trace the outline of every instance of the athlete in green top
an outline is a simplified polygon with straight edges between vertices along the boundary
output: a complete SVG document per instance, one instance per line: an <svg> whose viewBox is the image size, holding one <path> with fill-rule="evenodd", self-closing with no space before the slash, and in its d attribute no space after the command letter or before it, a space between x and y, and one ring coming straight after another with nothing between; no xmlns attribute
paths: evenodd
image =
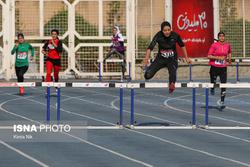
<svg viewBox="0 0 250 167"><path fill-rule="evenodd" d="M25 73L28 69L29 63L28 59L28 55L29 49L31 52L31 56L33 56L30 58L31 62L33 58L32 57L34 57L34 48L28 43L24 41L24 35L21 33L20 33L16 36L18 37L18 41L14 47L11 52L12 56L14 54L16 54L15 69L18 83L19 82L23 82L24 80L24 75ZM22 87L20 87L19 91L20 95L23 95L24 93L24 88Z"/></svg>

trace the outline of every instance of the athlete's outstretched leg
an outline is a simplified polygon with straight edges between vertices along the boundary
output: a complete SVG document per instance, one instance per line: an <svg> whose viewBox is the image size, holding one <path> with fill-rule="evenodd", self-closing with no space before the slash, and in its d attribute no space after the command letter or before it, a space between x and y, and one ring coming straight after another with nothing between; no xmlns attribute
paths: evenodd
<svg viewBox="0 0 250 167"><path fill-rule="evenodd" d="M150 66L146 67L144 75L144 78L147 80L151 79L156 73L158 71L162 68L166 67L165 61L164 63L163 60L162 60L157 56Z"/></svg>
<svg viewBox="0 0 250 167"><path fill-rule="evenodd" d="M210 75L210 82L214 84L216 83L217 74L216 73L216 67L212 66L210 68L210 73L209 71ZM214 88L211 88L210 90L210 94L213 95L215 94L215 92Z"/></svg>
<svg viewBox="0 0 250 167"><path fill-rule="evenodd" d="M117 51L116 49L114 53L115 53L120 57L118 58L124 61L121 63L122 72L122 76L124 80L126 69L126 59L125 54L123 51L122 53Z"/></svg>
<svg viewBox="0 0 250 167"><path fill-rule="evenodd" d="M60 66L54 66L54 78L55 82L58 82L59 80L59 76Z"/></svg>
<svg viewBox="0 0 250 167"><path fill-rule="evenodd" d="M46 82L51 82L52 80L51 79L51 75L53 67L53 63L47 60L46 63L46 68L47 72L46 77Z"/></svg>
<svg viewBox="0 0 250 167"><path fill-rule="evenodd" d="M116 50L115 49L111 49L106 56L103 61L105 64L105 61L111 57L115 52Z"/></svg>
<svg viewBox="0 0 250 167"><path fill-rule="evenodd" d="M172 93L175 89L176 75L177 75L178 61L174 59L173 60L169 60L167 67L168 68L169 76L169 93Z"/></svg>
<svg viewBox="0 0 250 167"><path fill-rule="evenodd" d="M220 79L221 83L226 83L227 81L227 68L225 67L223 68L221 68L220 75ZM226 88L221 88L221 102L224 102L225 100L226 92Z"/></svg>

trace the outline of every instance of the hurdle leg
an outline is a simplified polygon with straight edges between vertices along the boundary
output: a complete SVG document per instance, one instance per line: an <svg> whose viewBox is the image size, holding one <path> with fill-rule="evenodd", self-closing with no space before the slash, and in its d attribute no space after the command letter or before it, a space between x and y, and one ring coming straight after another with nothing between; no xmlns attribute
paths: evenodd
<svg viewBox="0 0 250 167"><path fill-rule="evenodd" d="M46 120L49 121L50 121L50 87L47 87L47 111Z"/></svg>
<svg viewBox="0 0 250 167"><path fill-rule="evenodd" d="M209 115L209 88L206 88L205 91L205 99L206 103L205 118L205 126L208 126L209 122L208 113Z"/></svg>
<svg viewBox="0 0 250 167"><path fill-rule="evenodd" d="M98 79L100 83L102 80L102 64L103 63L99 62L99 66L98 71L99 74Z"/></svg>
<svg viewBox="0 0 250 167"><path fill-rule="evenodd" d="M196 88L192 88L192 126L196 126Z"/></svg>
<svg viewBox="0 0 250 167"><path fill-rule="evenodd" d="M192 65L190 63L189 68L189 81L192 81Z"/></svg>
<svg viewBox="0 0 250 167"><path fill-rule="evenodd" d="M236 81L239 82L239 62L236 62Z"/></svg>
<svg viewBox="0 0 250 167"><path fill-rule="evenodd" d="M134 126L134 97L135 93L133 87L131 90L131 110L130 121L130 125L131 127Z"/></svg>
<svg viewBox="0 0 250 167"><path fill-rule="evenodd" d="M61 95L60 90L61 92L60 87L58 87L57 92L57 121L60 121L60 113L61 115L60 110L60 98L61 100L60 95Z"/></svg>
<svg viewBox="0 0 250 167"><path fill-rule="evenodd" d="M131 81L132 80L131 73L131 62L129 62L129 76L128 81Z"/></svg>
<svg viewBox="0 0 250 167"><path fill-rule="evenodd" d="M105 73L106 72L108 72L108 64L105 60L105 63L104 62L103 67L105 65ZM104 68L103 68L103 69L104 69Z"/></svg>
<svg viewBox="0 0 250 167"><path fill-rule="evenodd" d="M123 126L123 99L124 89L122 88L120 88L120 112L119 119L120 117L119 121L119 125L122 126Z"/></svg>

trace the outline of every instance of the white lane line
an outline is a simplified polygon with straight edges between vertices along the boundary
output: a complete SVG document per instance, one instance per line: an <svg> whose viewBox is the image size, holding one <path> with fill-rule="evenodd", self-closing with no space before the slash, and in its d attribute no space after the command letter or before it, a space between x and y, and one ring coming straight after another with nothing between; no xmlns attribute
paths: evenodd
<svg viewBox="0 0 250 167"><path fill-rule="evenodd" d="M168 100L169 101L176 99L179 99L183 97L187 97L192 95L184 95L182 96L181 96L173 98L168 98L168 99L164 101L164 106L159 105L155 105L153 106L163 107L163 108L167 107L173 109L173 107L168 104ZM211 118L213 118L226 121L231 122L238 123L243 125L250 126L250 124L242 122L237 121L230 119L228 119L221 117L210 115ZM179 109L174 109L177 111L188 114L191 114L191 112L185 110ZM79 89L86 92L93 92L97 93L99 92L91 90ZM117 96L104 93L99 93L107 96L117 97L115 98L119 97ZM136 100L137 102L140 101L145 103L146 104L150 104L141 100ZM203 114L201 114L197 113L197 115L203 116ZM196 103L204 104L206 103L198 102ZM190 103L191 105L191 100ZM152 105L151 103L150 105Z"/></svg>
<svg viewBox="0 0 250 167"><path fill-rule="evenodd" d="M240 112L246 114L250 114L250 112L243 110L238 109L231 107L230 107L226 105L226 108L229 110ZM190 103L190 105L192 101L187 99L176 99L178 100ZM196 101L196 104L206 105L204 104L206 103L202 102ZM218 101L216 102L219 107L219 104L220 100L216 100ZM246 101L245 103L247 103ZM250 104L249 102L248 104Z"/></svg>
<svg viewBox="0 0 250 167"><path fill-rule="evenodd" d="M130 127L127 128L133 129L148 130L165 130L169 129L176 130L185 130L189 129L190 130L195 128L191 126L134 126L130 128Z"/></svg>
<svg viewBox="0 0 250 167"><path fill-rule="evenodd" d="M87 97L94 95L94 96L97 95L101 95L98 93L93 93L95 94L87 95L75 96L66 98L62 100L61 99L61 103L67 101L74 99L80 98Z"/></svg>
<svg viewBox="0 0 250 167"><path fill-rule="evenodd" d="M202 150L191 148L193 147L190 147L180 144L164 139L159 137L148 134L141 132L135 131L130 129L126 129L126 130L141 134L145 136L146 136L157 139L158 140L174 145L188 150L200 153L216 158L232 162L243 165L244 166L250 167L250 165L243 162L242 162L221 156L216 155ZM27 100L29 100L28 98Z"/></svg>
<svg viewBox="0 0 250 167"><path fill-rule="evenodd" d="M77 139L85 143L100 149L104 151L110 152L110 153L118 156L128 160L147 167L153 167L153 165L149 164L144 162L130 157L120 153L107 148L101 146L85 140L73 135L71 135L67 133L62 133L64 134L76 139ZM41 123L41 122L33 120L27 117L17 114L11 112L1 107L4 105L2 104L1 103L0 108L5 112L22 118L26 120L28 120L32 122L36 122ZM23 98L25 100L29 100L31 99ZM14 100L18 100L16 99L12 99L12 102ZM8 102L4 102L5 105ZM8 100L9 103L11 100Z"/></svg>
<svg viewBox="0 0 250 167"><path fill-rule="evenodd" d="M30 96L26 97L20 97L13 99L7 100L1 103L0 106L0 111L2 111L11 115L18 116L16 117L20 117L22 116L11 112L9 112L9 111L4 109L3 106L5 104L11 101L13 101L18 100L31 98L33 96ZM33 122L32 119L29 119L29 121ZM8 94L14 96L16 95ZM24 119L27 117L22 117Z"/></svg>
<svg viewBox="0 0 250 167"><path fill-rule="evenodd" d="M0 141L1 145L2 144L8 148L23 156L28 159L44 167L48 167L49 166L44 163L25 153L9 145L1 140ZM0 110L9 114L20 117L24 119L26 117L13 113L9 112L9 111L4 109L3 106L5 104L11 101L13 101L23 99L31 98L33 96L30 96L25 98L21 97L5 101L0 104ZM27 120L31 121L33 120L29 119Z"/></svg>
<svg viewBox="0 0 250 167"><path fill-rule="evenodd" d="M111 105L107 105L96 102L95 102L92 100L88 100L76 97L75 98L75 99L79 99L77 100L85 102L92 104L93 104L104 107L114 109L118 111L119 111L119 108L116 107L114 103L118 100L119 100L118 96L108 94L90 90L89 90L85 92L89 92L94 93L101 95L104 95L109 96L117 98L115 99L111 102ZM167 121L171 123L179 125L183 125L183 126L186 124L183 124L172 121L164 119L162 119L158 117L150 115L143 114L137 113L134 114L140 116L150 118L161 121ZM72 114L80 116L81 114L72 113L72 112L64 110L63 108L62 111ZM65 95L61 94L61 96L64 96L70 98L70 96ZM130 111L124 110L125 113L129 113L130 115ZM141 103L146 103L147 105L147 102L143 102ZM94 119L92 118L91 118L92 120ZM44 103L39 103L42 104ZM82 90L81 88L80 90ZM114 123L113 125L115 125Z"/></svg>
<svg viewBox="0 0 250 167"><path fill-rule="evenodd" d="M0 144L1 144L13 151L30 160L43 167L48 167L50 166L46 164L27 154L20 150L6 143L1 140L0 139Z"/></svg>
<svg viewBox="0 0 250 167"><path fill-rule="evenodd" d="M215 134L223 136L234 139L244 142L250 143L250 140L245 139L237 137L223 133L215 131L204 129L199 128L199 130L204 131L206 132Z"/></svg>
<svg viewBox="0 0 250 167"><path fill-rule="evenodd" d="M232 127L228 126L208 126L204 128L206 128L206 129L221 130L250 130L250 127L246 127L240 126L241 127L237 126L230 126Z"/></svg>
<svg viewBox="0 0 250 167"><path fill-rule="evenodd" d="M243 125L250 126L250 124L243 122L230 119L225 118L212 115L210 115L210 118L214 118L225 121L230 122L237 123ZM185 110L170 106L168 103L170 101L174 99L168 99L164 101L164 105L167 107L180 112L187 113L191 114L191 112ZM201 114L197 113L197 115L204 116L204 114Z"/></svg>
<svg viewBox="0 0 250 167"><path fill-rule="evenodd" d="M116 126L117 124L112 123L102 120L88 116L84 114L80 114L75 112L72 112L68 110L61 108L61 112L62 111L69 114L74 115L85 118L99 122L101 122L105 124ZM43 105L45 106L48 104L40 102L36 100L28 99L27 100ZM98 103L94 103L93 101L86 101L88 100L84 101L89 103L91 102L97 105L101 105L102 107L106 107L111 108L111 107L106 105L102 105ZM57 106L55 106L51 105L52 108L57 109ZM61 93L61 96L64 96L70 98L71 96L62 95ZM39 89L33 88L41 92L43 91L38 90ZM78 97L77 99L79 99Z"/></svg>
<svg viewBox="0 0 250 167"><path fill-rule="evenodd" d="M206 131L206 132L215 134L223 136L230 138L235 139L240 141L249 143L250 141L250 140L245 139L234 136L219 132L215 131L213 131L205 129L197 128L198 130L202 131ZM157 96L159 96L152 93L149 95ZM200 102L196 102L196 103L203 104L205 103ZM182 100L186 101L186 99L179 99L177 100ZM184 96L180 96L179 98L180 98ZM243 95L247 95L245 94L240 94ZM166 95L165 98L168 98ZM230 96L232 97L227 97L229 98L234 97ZM188 102L190 102L189 99ZM179 109L177 108L176 108L177 110ZM241 95L236 95L239 96ZM154 103L153 105L155 106ZM151 105L150 103L149 105ZM238 111L237 109L236 111ZM233 111L233 108L232 109Z"/></svg>
<svg viewBox="0 0 250 167"><path fill-rule="evenodd" d="M198 149L197 149L190 147L180 144L177 143L169 140L165 139L149 134L137 131L136 131L129 129L127 130L132 131L135 133L143 135L149 137L162 141L162 142L177 146L177 147L181 147L181 148L195 152L196 152L212 157L235 163L243 166L250 167L250 164L245 163L237 160L233 160L232 158L228 158L223 156L221 156L211 153Z"/></svg>
<svg viewBox="0 0 250 167"><path fill-rule="evenodd" d="M62 111L69 114L78 116L90 119L95 121L100 122L111 125L115 125L113 126L117 125L106 121L91 117L84 114L80 114L78 113L72 112L68 110L61 108L61 112ZM32 99L25 99L39 104L46 106L46 104L40 102ZM52 108L56 109L56 106L51 105Z"/></svg>
<svg viewBox="0 0 250 167"><path fill-rule="evenodd" d="M247 94L240 94L227 97L227 100L229 98L233 98L243 96L249 96L250 94L250 93L245 93Z"/></svg>
<svg viewBox="0 0 250 167"><path fill-rule="evenodd" d="M211 131L203 129L199 129L199 130L206 131L210 133L212 133L223 136L234 139L249 143L249 140L237 137L222 133L213 131ZM115 102L120 99L118 98L114 100L111 102L111 105L112 107L117 109L118 111L119 109L119 108L115 106ZM173 121L165 120L167 119L162 119L157 117L151 116L151 118L156 119L163 121L166 121L171 122ZM144 104L152 105L154 104L147 103L147 102ZM186 95L182 96L180 97L186 97ZM181 124L179 125L183 125L185 124ZM145 114L142 115L145 116ZM113 96L116 97L118 96ZM176 123L176 122L172 122L175 123ZM153 95L152 93L151 95ZM179 124L178 122L177 124Z"/></svg>
<svg viewBox="0 0 250 167"><path fill-rule="evenodd" d="M183 95L185 96L181 96L173 98L168 98L168 99L164 101L164 106L158 105L154 105L156 104L146 102L139 100L141 103L150 105L160 107L165 107L163 108L167 107L171 109L173 109L177 111L182 112L187 114L191 114L191 112L184 110L173 107L168 104L169 101L176 100L180 100L187 101L191 103L191 100L181 99L180 98L191 96L192 95ZM210 115L211 118L215 118L217 119L226 121L231 122L237 123L245 125L250 126L250 124L243 122L237 121L230 119L225 118L212 115ZM246 113L244 111L240 111L236 109L233 110L237 111ZM112 101L111 105L114 107L114 101ZM197 115L203 116L205 114L201 114L197 113ZM196 103L205 104L202 102L198 102ZM116 109L118 109L117 106ZM115 99L118 100L120 99ZM247 113L249 113L248 111Z"/></svg>
<svg viewBox="0 0 250 167"><path fill-rule="evenodd" d="M216 132L217 135L221 135L227 137L235 139L246 142L248 142L248 140L246 139L244 139L233 136L218 132ZM119 108L115 106L115 100L119 100L117 99L116 99L111 102L111 106L112 106L118 110L119 110ZM153 119L157 119L163 121L167 121L171 122L171 121L164 119L163 119L156 117L157 118L153 117ZM106 94L107 93L99 93L107 96L108 95L114 97L118 97L118 96ZM97 91L84 90L82 91L90 92L94 93L93 92L97 93ZM182 95L184 96L176 97L177 98L178 98L190 96L191 95ZM157 106L154 104L151 104L146 102L145 104ZM206 129L202 129L198 128L198 130L200 130L204 131ZM207 131L211 133L215 131L209 131L209 130ZM198 103L205 104L201 102L200 102L196 102ZM160 106L165 108L167 106ZM189 114L191 113L189 112L185 112ZM183 125L185 124L181 124L179 123L177 124ZM151 93L150 95L155 95ZM166 96L165 96L165 97L169 98ZM158 108L159 106L157 104ZM177 107L176 109L178 110Z"/></svg>
<svg viewBox="0 0 250 167"><path fill-rule="evenodd" d="M245 111L243 110L237 109L232 107L226 106L226 108L232 110L233 111L242 112L240 113L250 114L250 112ZM216 100L218 101L216 102L219 107L220 104L220 100Z"/></svg>
<svg viewBox="0 0 250 167"><path fill-rule="evenodd" d="M172 121L165 119L160 118L155 116L144 114L138 113L136 113L134 114L140 116L150 118L161 121L166 121L170 123L177 124L175 125L180 125L184 126L186 124L183 124ZM113 102L112 100L110 104L114 109L119 110L119 108L115 106L115 102L119 100L119 98L116 99L113 100ZM122 110L125 112L130 114L131 112L126 110Z"/></svg>
<svg viewBox="0 0 250 167"><path fill-rule="evenodd" d="M117 100L119 100L119 98L117 99L115 99L111 102L111 106L109 105L107 105L95 102L91 100L89 100L78 98L74 98L80 101L86 102L92 104L98 105L104 107L113 109L119 111L119 107L118 109L114 104ZM175 124L183 125L185 124L180 124L176 122L171 121L164 119L159 118L154 116L148 115L137 113L134 114L137 115L144 117L151 118L157 120L163 121L167 121ZM130 111L124 110L123 111L130 114ZM69 96L63 95L61 95L67 97Z"/></svg>
<svg viewBox="0 0 250 167"><path fill-rule="evenodd" d="M231 107L227 106L227 109L234 111L237 111L243 113L250 114L250 112L244 110L238 109ZM231 99L236 97L245 96L249 96L250 94L250 93L245 93L247 94L239 94L228 97L225 98L227 99ZM241 103L250 104L249 102L244 101L240 101ZM203 102L195 102L201 104L206 104ZM190 100L182 99L180 100L185 100L189 102L190 102ZM206 96L203 94L199 94L197 95ZM215 98L217 97L211 96L209 97ZM218 105L218 100L217 103Z"/></svg>
<svg viewBox="0 0 250 167"><path fill-rule="evenodd" d="M210 115L210 117L223 120L236 123L243 124L247 126L250 126L250 124L243 122L236 121L231 119L228 119L221 117ZM179 97L173 98L165 100L164 102L164 106L169 107L167 108L171 108L173 109L168 103L168 101L174 100L175 99L184 101L192 103L191 102L193 101L185 99L179 99L185 96L181 96ZM240 113L250 114L250 112L249 112L242 110L231 107L226 106L228 107L226 108L233 111L242 112ZM178 111L186 113L191 114L191 112L184 110L176 108L175 110ZM197 102L195 103L202 104L206 104L202 102ZM204 116L201 114L197 113L197 115ZM241 94L242 96L244 95L248 95L249 93L247 94ZM229 98L233 98L232 95L231 97L227 97ZM156 105L152 104L155 106L159 106L160 105ZM150 95L154 95L153 93ZM188 95L186 96L190 96L192 95ZM235 96L239 96L241 95L237 95ZM218 100L217 103L218 105ZM202 96L204 96L203 94ZM250 104L249 102L248 104Z"/></svg>
<svg viewBox="0 0 250 167"><path fill-rule="evenodd" d="M234 139L239 140L244 142L248 142L249 140L237 137L222 133L209 130L202 129L198 128L198 130L206 131L212 133L223 136ZM119 108L115 106L114 101L113 102L112 100L111 105L117 109L119 109ZM159 119L163 121L168 121L170 120L163 119L156 117L156 119ZM181 96L178 98L182 97L191 96L189 95L183 95L185 96ZM181 112L185 111L184 112L189 114L191 113L183 110ZM102 94L107 96L108 95L110 94L103 93ZM98 92L96 91L89 91L89 90L86 92ZM109 95L113 97L119 97L114 95L113 95ZM145 104L153 105L154 104L150 104L146 102ZM205 104L201 102L200 102L196 102L198 103ZM165 108L167 106L160 106ZM178 110L178 108L175 108L175 110ZM151 93L150 95L155 95ZM178 123L181 125L184 125L182 124ZM165 97L169 98L166 96L165 96ZM159 107L158 104L157 106ZM85 89L84 91L86 91Z"/></svg>
<svg viewBox="0 0 250 167"><path fill-rule="evenodd" d="M130 157L125 155L112 150L99 145L93 143L85 140L76 136L74 136L69 134L67 134L73 138L77 139L83 142L92 146L100 149L111 153L112 154L116 155L125 159L129 160L138 164L140 164L147 167L155 167L152 165L144 162Z"/></svg>

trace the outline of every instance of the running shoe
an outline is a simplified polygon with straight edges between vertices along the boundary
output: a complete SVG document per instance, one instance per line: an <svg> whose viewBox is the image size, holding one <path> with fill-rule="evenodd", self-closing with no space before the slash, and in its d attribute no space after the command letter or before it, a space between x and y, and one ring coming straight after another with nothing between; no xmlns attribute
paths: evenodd
<svg viewBox="0 0 250 167"><path fill-rule="evenodd" d="M213 88L210 89L210 94L213 95L215 95L215 89Z"/></svg>
<svg viewBox="0 0 250 167"><path fill-rule="evenodd" d="M174 84L173 82L169 84L169 93L172 94L174 92L175 88L175 82Z"/></svg>
<svg viewBox="0 0 250 167"><path fill-rule="evenodd" d="M24 87L20 87L19 90L19 95L23 96L24 94Z"/></svg>
<svg viewBox="0 0 250 167"><path fill-rule="evenodd" d="M224 109L226 107L224 103L224 101L220 101L219 103L219 107L220 109Z"/></svg>

